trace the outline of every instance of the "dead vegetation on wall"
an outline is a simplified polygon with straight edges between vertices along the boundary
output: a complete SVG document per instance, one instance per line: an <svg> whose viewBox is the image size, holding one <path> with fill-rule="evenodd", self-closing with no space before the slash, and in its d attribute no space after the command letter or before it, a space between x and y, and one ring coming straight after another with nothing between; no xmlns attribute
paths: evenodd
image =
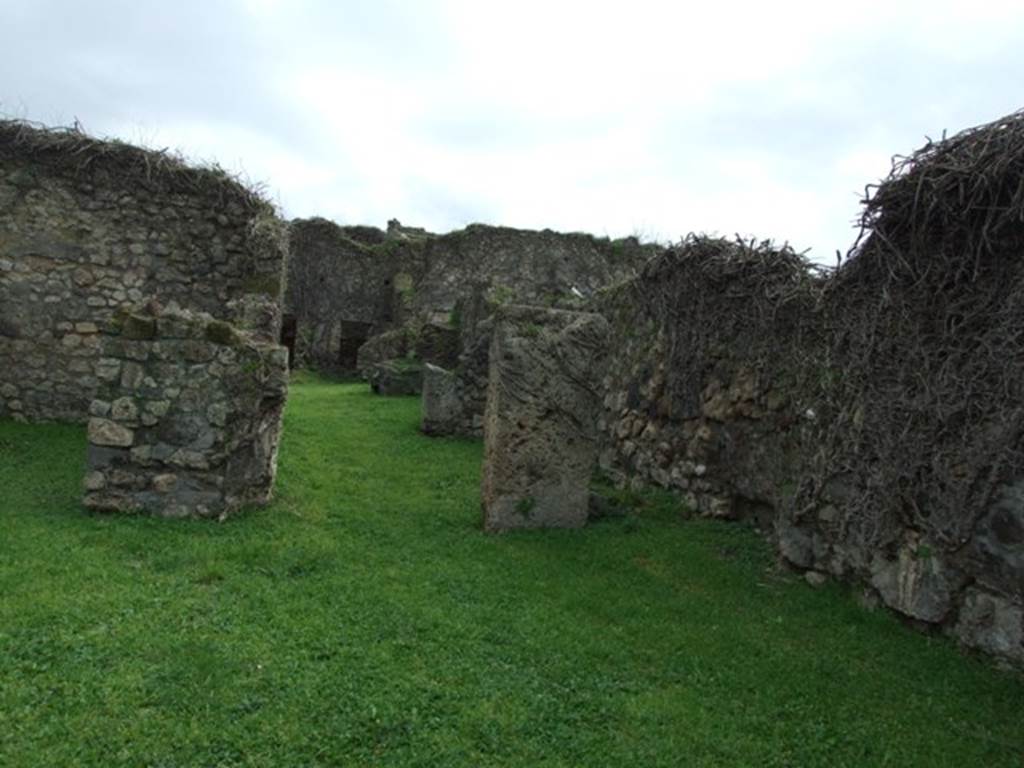
<svg viewBox="0 0 1024 768"><path fill-rule="evenodd" d="M270 213L274 210L259 186L243 184L234 176L215 164L200 166L188 163L181 155L168 149L154 150L143 148L115 139L99 139L88 135L77 125L67 128L51 128L21 120L0 120L0 161L14 159L21 161L29 160L41 169L80 177L99 172L109 179L116 179L127 188L131 184L138 184L147 189L168 193L205 194L215 193L224 204L231 202L241 205L252 214L258 211Z"/></svg>
<svg viewBox="0 0 1024 768"><path fill-rule="evenodd" d="M1020 662L1024 656L1024 306L1024 113L1018 113L896 158L890 178L867 191L860 238L847 261L834 272L817 272L789 249L692 237L649 264L638 280L610 291L605 302L616 332L615 366L605 401L606 467L625 477L635 474L687 492L703 513L735 517L752 512L770 527L784 559L797 566L870 585L886 605L913 619L946 629L968 644Z"/></svg>
<svg viewBox="0 0 1024 768"><path fill-rule="evenodd" d="M1024 475L1024 239L1024 112L927 146L907 158L898 158L889 179L869 191L862 220L863 240L828 285L828 327L832 339L825 401L829 418L822 435L821 468L802 489L800 503L812 505L828 483L852 472L861 479L847 507L874 510L871 516L853 515L844 527L867 547L888 547L908 525L925 533L934 545L953 553L965 544L1001 486Z"/></svg>
<svg viewBox="0 0 1024 768"><path fill-rule="evenodd" d="M606 381L602 428L607 438L601 466L624 481L638 475L683 492L695 508L708 515L732 518L780 507L787 489L785 479L799 472L807 430L808 392L813 389L823 337L819 319L823 280L797 252L765 242L747 242L692 236L647 264L639 278L608 290L600 304L613 323L613 367Z"/></svg>

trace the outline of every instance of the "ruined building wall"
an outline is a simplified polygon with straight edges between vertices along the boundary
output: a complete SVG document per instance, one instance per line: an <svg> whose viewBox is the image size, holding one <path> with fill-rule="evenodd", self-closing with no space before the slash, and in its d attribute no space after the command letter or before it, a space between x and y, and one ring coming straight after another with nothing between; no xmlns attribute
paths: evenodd
<svg viewBox="0 0 1024 768"><path fill-rule="evenodd" d="M966 644L1019 663L1024 662L1024 473L1020 401L1024 394L1019 335L1008 330L1018 318L1024 274L1012 261L996 260L963 283L931 264L933 285L922 286L920 273L899 273L875 240L834 276L820 280L801 267L793 253L697 239L651 263L639 278L608 292L601 303L612 327L611 369L604 381L601 468L621 482L652 483L681 492L699 514L752 521L769 537L790 566L858 584L869 595L912 621L950 633ZM950 324L948 310L973 323Z"/></svg>
<svg viewBox="0 0 1024 768"><path fill-rule="evenodd" d="M499 303L514 302L541 306L580 305L581 299L612 283L632 275L656 248L643 246L632 238L614 241L580 233L559 233L548 230L534 231L474 224L464 229L433 238L399 241L392 247L399 253L399 264L407 285L398 289L407 314L452 310L459 299L467 295L467 289L483 290Z"/></svg>
<svg viewBox="0 0 1024 768"><path fill-rule="evenodd" d="M466 334L461 352L453 367L427 366L423 375L421 430L426 434L435 436L452 435L467 437L483 437L489 377L493 319L489 318L476 324L472 333Z"/></svg>
<svg viewBox="0 0 1024 768"><path fill-rule="evenodd" d="M289 225L289 245L290 255L285 303L286 311L296 319L296 350L299 364L313 364L326 368L345 367L343 357L353 360L359 346L371 335L389 327L391 307L390 281L395 271L391 254L381 246L386 238L384 231L370 227L343 227L323 218L296 219ZM351 339L353 348L344 354L345 342Z"/></svg>
<svg viewBox="0 0 1024 768"><path fill-rule="evenodd" d="M366 323L367 338L404 327L417 336L423 326L450 324L461 332L473 319L459 307L474 295L484 294L494 303L517 302L545 306L576 307L600 288L631 275L658 249L629 238L615 241L577 233L567 234L477 225L439 236L391 223L387 233L367 227L342 227L322 219L292 221L287 310L300 317L300 338L304 332L312 363L334 365L342 336L341 321Z"/></svg>
<svg viewBox="0 0 1024 768"><path fill-rule="evenodd" d="M816 304L817 283L797 255L765 245L754 246L696 237L649 263L638 278L611 288L597 304L612 325L611 364L604 382L601 467L620 481L638 478L680 491L695 509L706 515L731 519L753 517L770 531L776 509L782 505L805 459L814 423L813 360L822 342Z"/></svg>
<svg viewBox="0 0 1024 768"><path fill-rule="evenodd" d="M816 582L830 576L850 583L915 624L949 633L966 645L1024 665L1024 341L1019 329L1024 325L1024 112L926 147L902 161L887 181L870 192L862 221L864 237L843 266L830 274L812 268L790 249L693 237L650 260L638 276L600 293L592 307L610 321L609 371L601 382L600 467L620 483L654 484L678 491L703 516L751 520L776 546L781 558ZM429 434L479 434L486 345L465 344L455 370L426 369L422 429ZM482 322L475 337L486 339L490 325Z"/></svg>
<svg viewBox="0 0 1024 768"><path fill-rule="evenodd" d="M919 622L947 629L967 644L1024 663L1024 337L1024 115L1020 112L927 146L899 161L888 179L868 192L862 222L865 239L828 284L823 306L829 341L818 392L821 416L811 459L792 503L783 509L776 526L787 557L797 565L868 582L887 605Z"/></svg>
<svg viewBox="0 0 1024 768"><path fill-rule="evenodd" d="M216 169L192 169L173 158L126 145L93 140L75 132L44 131L15 122L0 123L0 416L34 420L84 420L101 380L97 374L102 332L118 311L152 297L223 318L229 315L228 303L250 294L268 295L275 304L280 302L286 249L281 226L269 204Z"/></svg>

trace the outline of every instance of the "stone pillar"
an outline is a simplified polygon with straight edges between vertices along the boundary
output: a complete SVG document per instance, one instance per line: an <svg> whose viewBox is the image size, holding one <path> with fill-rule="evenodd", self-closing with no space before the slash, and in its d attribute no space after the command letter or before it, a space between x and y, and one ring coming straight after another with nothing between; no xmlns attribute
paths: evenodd
<svg viewBox="0 0 1024 768"><path fill-rule="evenodd" d="M496 311L490 353L487 402L484 420L485 453L482 486L484 529L491 532L519 528L583 526L587 518L589 485L597 456L597 420L600 406L599 389L605 360L608 326L601 315L531 307L507 306Z"/></svg>
<svg viewBox="0 0 1024 768"><path fill-rule="evenodd" d="M269 340L265 333L244 331L208 315L179 311L162 311L156 305L119 316L102 340L97 375L101 381L99 393L90 406L84 504L103 511L142 512L170 517L223 517L246 503L267 503L276 473L277 451L287 384L287 349Z"/></svg>
<svg viewBox="0 0 1024 768"><path fill-rule="evenodd" d="M422 392L422 412L421 431L428 435L449 435L455 433L458 420L462 412L462 405L459 401L455 374L440 367L428 363L424 365Z"/></svg>

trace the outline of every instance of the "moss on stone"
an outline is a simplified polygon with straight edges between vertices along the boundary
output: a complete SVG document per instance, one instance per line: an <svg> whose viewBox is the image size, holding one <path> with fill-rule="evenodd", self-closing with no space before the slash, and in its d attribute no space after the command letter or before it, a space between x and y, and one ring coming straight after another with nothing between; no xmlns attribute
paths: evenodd
<svg viewBox="0 0 1024 768"><path fill-rule="evenodd" d="M261 294L273 297L279 296L281 289L281 281L280 276L269 274L254 274L243 279L241 287L244 293L257 294Z"/></svg>
<svg viewBox="0 0 1024 768"><path fill-rule="evenodd" d="M385 364L390 366L396 370L403 373L420 371L423 367L423 362L412 355L415 353L410 352L408 357L402 358L396 358L385 362Z"/></svg>
<svg viewBox="0 0 1024 768"><path fill-rule="evenodd" d="M128 314L123 320L121 324L121 330L123 338L134 340L146 340L155 338L157 329L157 323L155 318L132 314Z"/></svg>
<svg viewBox="0 0 1024 768"><path fill-rule="evenodd" d="M394 276L393 281L394 289L399 301L404 309L409 309L412 307L415 294L414 278L410 274L403 272L399 272Z"/></svg>
<svg viewBox="0 0 1024 768"><path fill-rule="evenodd" d="M489 303L497 305L503 305L512 303L515 298L515 293L514 289L506 285L498 283L494 283L489 288L486 298Z"/></svg>
<svg viewBox="0 0 1024 768"><path fill-rule="evenodd" d="M240 344L241 340L239 335L235 328L226 322L218 320L214 320L207 325L205 331L205 338L214 343L227 346L236 346Z"/></svg>
<svg viewBox="0 0 1024 768"><path fill-rule="evenodd" d="M531 322L524 325L521 329L521 334L527 338L538 338L541 336L542 330L541 326L536 323Z"/></svg>
<svg viewBox="0 0 1024 768"><path fill-rule="evenodd" d="M462 310L458 303L449 311L448 322L449 326L457 330L461 329L462 323Z"/></svg>
<svg viewBox="0 0 1024 768"><path fill-rule="evenodd" d="M131 313L127 308L122 307L115 310L106 324L106 330L111 333L121 333L124 327L125 322Z"/></svg>

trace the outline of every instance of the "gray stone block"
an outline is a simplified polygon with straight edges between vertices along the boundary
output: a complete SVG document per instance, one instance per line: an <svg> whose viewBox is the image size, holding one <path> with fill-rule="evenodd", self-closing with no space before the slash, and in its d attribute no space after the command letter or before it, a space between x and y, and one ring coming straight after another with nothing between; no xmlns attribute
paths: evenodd
<svg viewBox="0 0 1024 768"><path fill-rule="evenodd" d="M1018 663L1024 662L1024 607L1009 600L974 589L968 589L953 634L966 645L979 648L987 652Z"/></svg>
<svg viewBox="0 0 1024 768"><path fill-rule="evenodd" d="M422 408L422 419L421 428L424 433L430 435L449 435L455 433L463 410L458 395L456 379L454 373L428 363L424 366L423 377Z"/></svg>
<svg viewBox="0 0 1024 768"><path fill-rule="evenodd" d="M595 314L510 306L498 311L491 345L487 404L484 423L485 449L482 488L483 518L485 531L546 527L580 527L587 521L590 479L597 459L596 428L600 398L598 392L604 362L608 328L605 319Z"/></svg>
<svg viewBox="0 0 1024 768"><path fill-rule="evenodd" d="M375 364L370 368L368 376L371 389L377 394L389 396L400 395L416 395L422 392L423 368L420 363L403 359L401 360L391 360Z"/></svg>

